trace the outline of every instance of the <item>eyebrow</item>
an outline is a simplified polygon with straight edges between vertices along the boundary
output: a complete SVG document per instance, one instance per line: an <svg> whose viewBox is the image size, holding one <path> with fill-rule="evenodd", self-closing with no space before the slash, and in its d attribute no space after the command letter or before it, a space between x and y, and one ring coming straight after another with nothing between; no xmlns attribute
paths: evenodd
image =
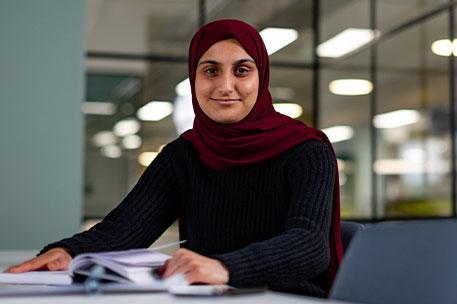
<svg viewBox="0 0 457 304"><path fill-rule="evenodd" d="M199 66L203 64L209 64L220 65L221 63L217 61L213 60L206 60L199 62L198 65ZM244 59L240 59L236 61L235 61L234 65L238 65L247 62L251 62L255 64L255 61L251 59L246 58Z"/></svg>

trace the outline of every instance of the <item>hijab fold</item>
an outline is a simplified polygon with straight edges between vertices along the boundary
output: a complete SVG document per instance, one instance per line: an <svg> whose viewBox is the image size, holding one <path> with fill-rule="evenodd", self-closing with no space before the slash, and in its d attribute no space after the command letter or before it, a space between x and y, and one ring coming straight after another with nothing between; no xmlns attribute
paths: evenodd
<svg viewBox="0 0 457 304"><path fill-rule="evenodd" d="M229 170L256 165L269 160L292 147L307 140L318 140L326 144L333 151L332 145L322 131L312 128L297 120L290 118L275 111L272 103L272 99L268 89L269 83L269 60L266 48L257 30L248 24L238 20L225 19L209 23L202 27L193 37L189 51L189 78L191 86L193 107L195 114L193 128L183 133L182 137L191 142L199 152L200 159L209 167L215 170ZM232 38L237 40L245 50L255 61L259 74L259 90L256 102L249 114L239 122L231 124L223 124L212 120L199 108L195 90L195 78L198 62L202 55L214 44L219 41ZM340 203L338 171L335 178L333 198L331 229L329 240L331 261L328 270L329 284L332 282L342 258L342 253L340 219Z"/></svg>

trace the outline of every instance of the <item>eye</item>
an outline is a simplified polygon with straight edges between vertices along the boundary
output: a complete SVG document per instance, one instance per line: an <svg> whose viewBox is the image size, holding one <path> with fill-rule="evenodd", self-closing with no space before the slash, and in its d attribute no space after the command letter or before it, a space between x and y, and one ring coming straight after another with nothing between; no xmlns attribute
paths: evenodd
<svg viewBox="0 0 457 304"><path fill-rule="evenodd" d="M217 69L213 67L209 67L204 69L204 73L209 76L215 75L217 73Z"/></svg>
<svg viewBox="0 0 457 304"><path fill-rule="evenodd" d="M238 76L244 76L249 73L250 69L248 67L244 66L240 66L235 68L235 74Z"/></svg>

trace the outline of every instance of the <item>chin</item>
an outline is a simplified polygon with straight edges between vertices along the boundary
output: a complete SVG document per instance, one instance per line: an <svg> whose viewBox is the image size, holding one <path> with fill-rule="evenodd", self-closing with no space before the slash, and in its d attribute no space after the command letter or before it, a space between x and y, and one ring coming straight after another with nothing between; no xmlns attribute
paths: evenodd
<svg viewBox="0 0 457 304"><path fill-rule="evenodd" d="M212 119L215 121L222 124L232 124L240 121L241 120L231 119Z"/></svg>
<svg viewBox="0 0 457 304"><path fill-rule="evenodd" d="M224 124L231 124L236 123L242 120L242 118L236 117L220 116L218 117L209 117L213 120L219 123Z"/></svg>
<svg viewBox="0 0 457 304"><path fill-rule="evenodd" d="M246 117L248 113L246 113L243 111L239 111L239 109L229 109L225 108L225 109L218 108L216 109L207 109L208 111L203 110L204 113L212 120L219 123L224 124L231 124L236 123L240 121Z"/></svg>

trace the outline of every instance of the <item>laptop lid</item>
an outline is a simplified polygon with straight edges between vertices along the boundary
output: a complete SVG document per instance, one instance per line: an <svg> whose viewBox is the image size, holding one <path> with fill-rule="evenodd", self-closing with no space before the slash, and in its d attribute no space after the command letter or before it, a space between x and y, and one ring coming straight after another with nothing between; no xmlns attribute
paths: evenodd
<svg viewBox="0 0 457 304"><path fill-rule="evenodd" d="M435 220L408 223L386 224L381 224L370 226L356 235L352 241L344 257L342 265L336 277L330 293L330 298L339 300L372 304L420 303L438 303L442 304L457 303L457 220Z"/></svg>

